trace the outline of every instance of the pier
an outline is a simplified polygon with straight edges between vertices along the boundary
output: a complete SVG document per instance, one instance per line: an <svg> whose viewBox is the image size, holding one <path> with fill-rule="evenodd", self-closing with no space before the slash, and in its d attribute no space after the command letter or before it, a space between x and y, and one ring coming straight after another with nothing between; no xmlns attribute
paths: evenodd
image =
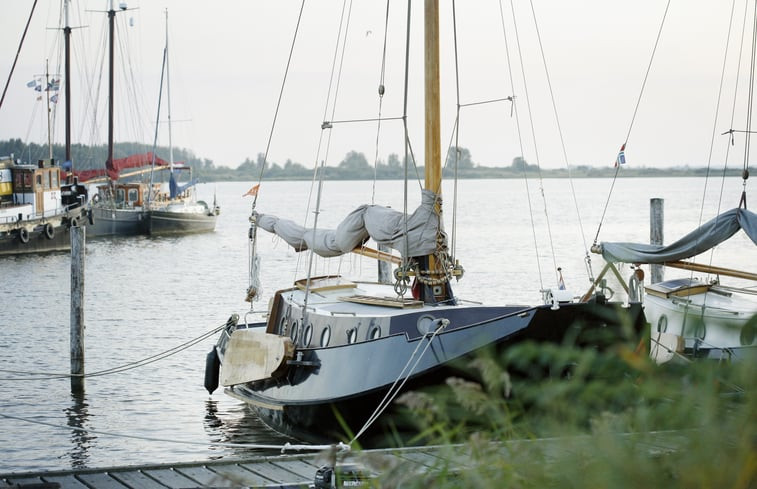
<svg viewBox="0 0 757 489"><path fill-rule="evenodd" d="M339 455L335 464L335 453L302 454L228 459L190 463L162 464L71 470L27 472L0 474L0 488L35 489L139 489L247 487L310 488L318 476L330 478L319 487L334 487L353 486L374 478L391 479L392 485L400 484L401 480L439 471L451 476L462 471L477 470L482 460L482 453L505 460L529 456L540 457L548 471L551 463L567 454L579 455L592 453L596 448L597 436L588 436L526 440L515 440L487 444L474 448L467 444L355 451ZM673 454L687 447L687 437L683 432L663 432L624 434L603 434L602 439L618 447L624 446L641 455L656 457ZM332 478L328 472L328 468L335 468Z"/></svg>

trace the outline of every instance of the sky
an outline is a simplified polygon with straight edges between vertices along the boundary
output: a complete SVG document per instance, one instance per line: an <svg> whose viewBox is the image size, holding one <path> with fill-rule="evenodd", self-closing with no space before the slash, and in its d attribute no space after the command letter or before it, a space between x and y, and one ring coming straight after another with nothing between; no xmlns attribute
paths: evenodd
<svg viewBox="0 0 757 489"><path fill-rule="evenodd" d="M719 117L715 117L731 12L731 1L671 0L666 14L666 2L655 0L518 0L458 2L455 10L458 63L455 71L451 1L441 0L442 122L443 155L454 138L456 100L461 103L457 144L469 150L474 164L507 167L518 155L545 168L563 168L567 165L612 166L624 141L627 165L643 167L723 165L729 138L719 135L730 128L745 129L746 69L742 68L737 96L735 88L737 55L746 0L737 1ZM155 133L162 58L168 13L172 143L220 166L234 167L268 150L268 160L282 165L289 159L310 168L322 160L335 167L351 150L363 152L370 162L403 152L404 69L406 2L386 2L319 0L305 2L283 94L278 102L301 4L296 0L265 1L131 0L117 16L115 141L139 141L151 146ZM16 138L40 143L47 140L45 102L26 84L47 71L60 73L60 0L39 1L0 113L0 139ZM103 66L108 0L71 0L74 61L71 77L74 143L103 144L107 143L106 76ZM409 136L416 159L423 159L422 76L422 1L412 2L407 112ZM0 4L0 68L5 85L33 0L3 0ZM728 158L729 167L742 167L744 134L737 135ZM165 93L157 132L159 144L168 145ZM323 121L377 119L380 110L384 122L335 123L328 131L321 128ZM62 103L54 123L54 141L63 143ZM645 76L664 14L665 23L645 85ZM383 64L385 95L378 99ZM515 102L482 103L514 96Z"/></svg>

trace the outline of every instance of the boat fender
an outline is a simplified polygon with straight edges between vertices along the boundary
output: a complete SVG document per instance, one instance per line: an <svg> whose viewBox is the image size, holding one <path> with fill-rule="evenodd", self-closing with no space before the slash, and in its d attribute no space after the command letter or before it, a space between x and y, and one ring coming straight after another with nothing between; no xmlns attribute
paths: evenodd
<svg viewBox="0 0 757 489"><path fill-rule="evenodd" d="M217 389L219 382L220 361L215 345L212 350L206 355L206 364L204 382L204 386L208 391L210 395Z"/></svg>
<svg viewBox="0 0 757 489"><path fill-rule="evenodd" d="M53 239L55 235L55 231L53 226L51 223L47 223L44 228L45 236L49 239Z"/></svg>
<svg viewBox="0 0 757 489"><path fill-rule="evenodd" d="M25 228L20 228L18 231L18 236L20 241L25 244L29 242L30 237L29 235L29 231Z"/></svg>

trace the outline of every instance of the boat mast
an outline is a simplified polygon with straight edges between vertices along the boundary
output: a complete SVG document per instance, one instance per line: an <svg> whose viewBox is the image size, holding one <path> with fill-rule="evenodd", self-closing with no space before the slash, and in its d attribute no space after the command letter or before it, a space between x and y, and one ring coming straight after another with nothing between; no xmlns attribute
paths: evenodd
<svg viewBox="0 0 757 489"><path fill-rule="evenodd" d="M173 172L174 160L172 140L171 108L170 85L170 74L169 49L168 26L168 11L166 8L165 15L165 34L166 38L165 45L166 80L167 108L168 129L169 143L169 167L171 172Z"/></svg>
<svg viewBox="0 0 757 489"><path fill-rule="evenodd" d="M64 73L65 79L65 98L66 102L65 109L65 162L69 162L71 166L69 171L73 174L73 163L71 153L71 93L70 82L71 78L70 73L70 37L72 30L69 21L69 6L70 0L64 0L64 27L65 63Z"/></svg>
<svg viewBox="0 0 757 489"><path fill-rule="evenodd" d="M109 27L109 93L108 116L108 151L106 164L106 168L111 169L113 165L114 119L114 44L115 16L116 12L114 8L114 0L110 0L110 6L108 11Z"/></svg>
<svg viewBox="0 0 757 489"><path fill-rule="evenodd" d="M49 73L49 61L46 59L45 76L46 106L47 118L48 151L48 157L51 161L53 157L51 122L50 92L52 90Z"/></svg>
<svg viewBox="0 0 757 489"><path fill-rule="evenodd" d="M438 0L425 0L425 118L425 188L432 191L439 196L441 192L441 148L440 125L440 84L439 79L440 75L439 58L439 5ZM441 214L441 209L437 207L437 212Z"/></svg>

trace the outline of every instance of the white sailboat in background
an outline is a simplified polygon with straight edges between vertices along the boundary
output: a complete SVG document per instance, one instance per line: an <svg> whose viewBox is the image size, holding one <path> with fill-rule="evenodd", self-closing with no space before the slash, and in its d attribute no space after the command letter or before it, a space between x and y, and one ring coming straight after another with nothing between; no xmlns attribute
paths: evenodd
<svg viewBox="0 0 757 489"><path fill-rule="evenodd" d="M439 16L437 0L425 1L425 185L420 206L414 211L399 211L379 205L362 205L350 214L333 230L319 228L317 216L311 228L256 210L259 185L248 192L255 196L249 229L251 286L247 297L253 301L258 292L256 277L259 256L255 252L258 228L274 233L295 249L330 258L356 251L394 264L394 283L355 282L338 275L304 277L292 286L276 292L262 322L241 321L233 314L207 359L205 387L211 392L223 384L227 394L250 404L260 417L275 429L307 441L331 441L344 437L339 418L358 436L373 430L380 432L390 423L382 415L399 392L441 383L456 370L454 366L487 349L503 349L522 341L553 342L600 348L633 337L643 329L644 320L640 304L608 303L600 292L580 303L557 292L545 291L550 302L539 305L486 305L461 299L453 291L451 281L462 277L462 267L450 251L443 223L439 80ZM401 257L366 247L368 240L400 252Z"/></svg>
<svg viewBox="0 0 757 489"><path fill-rule="evenodd" d="M169 182L165 184L155 193L148 196L147 211L147 227L149 235L166 235L211 232L215 229L216 219L220 212L220 208L215 201L212 207L202 200L197 201L196 188L197 180L191 177L191 167L175 164L174 159L172 140L170 79L169 60L168 12L166 10L166 37L163 62L163 72L166 78L166 87L168 122L169 154ZM185 183L179 183L177 176L180 173L186 173L190 176Z"/></svg>
<svg viewBox="0 0 757 489"><path fill-rule="evenodd" d="M739 93L740 65L735 71L734 102L730 119L730 128L721 134L729 137L725 147L723 179L732 147L736 145L735 134L743 134L744 153L741 172L741 195L723 195L721 183L714 217L670 245L620 242L602 242L593 246L593 251L601 254L609 264L626 263L638 266L645 264L661 266L688 271L688 275L644 285L635 277L629 288L644 300L645 314L652 327L650 351L653 358L660 363L682 358L713 358L719 360L732 360L747 357L753 360L757 354L757 272L753 269L754 263L748 259L740 260L740 269L727 268L713 265L717 247L741 231L757 247L757 214L747 209L747 195L750 160L750 142L753 134L752 127L755 63L755 58L749 60L749 82L745 94ZM754 56L757 45L757 35L747 39L742 31L740 45ZM749 14L753 23L757 22L757 8L748 1L752 8L744 10L746 17L743 25L748 25ZM731 43L727 39L721 84L722 90ZM745 108L743 128L736 127L734 122L739 117L735 110ZM700 223L707 209L703 203L701 208L692 207L690 212L700 214ZM736 202L739 206L722 213L721 209ZM713 178L709 172L705 184L704 202L709 181ZM748 103L740 106L735 101L747 97ZM732 11L731 26L737 25ZM715 124L713 128L713 146L715 141ZM722 106L719 93L717 107ZM703 273L703 277L696 277L694 273Z"/></svg>

